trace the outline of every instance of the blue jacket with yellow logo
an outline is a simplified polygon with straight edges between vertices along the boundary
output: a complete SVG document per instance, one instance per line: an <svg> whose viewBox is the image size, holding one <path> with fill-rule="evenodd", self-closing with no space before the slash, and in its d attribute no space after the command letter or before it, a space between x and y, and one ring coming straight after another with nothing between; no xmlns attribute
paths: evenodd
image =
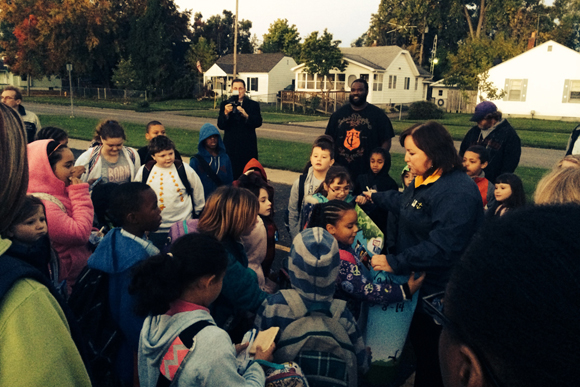
<svg viewBox="0 0 580 387"><path fill-rule="evenodd" d="M427 275L421 289L420 297L444 290L454 263L459 259L483 221L483 209L481 196L477 186L464 171L450 171L434 181L430 178L417 187L412 183L404 192L390 191L373 193L372 199L375 203L399 216L398 234L395 254L387 254L387 261L396 274L409 274L413 271L417 272L425 271Z"/></svg>

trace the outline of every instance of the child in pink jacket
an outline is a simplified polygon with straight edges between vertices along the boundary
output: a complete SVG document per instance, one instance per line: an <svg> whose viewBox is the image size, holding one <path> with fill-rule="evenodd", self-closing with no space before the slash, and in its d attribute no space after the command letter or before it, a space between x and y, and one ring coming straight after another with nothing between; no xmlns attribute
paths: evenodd
<svg viewBox="0 0 580 387"><path fill-rule="evenodd" d="M46 210L49 237L59 257L60 268L59 273L59 281L66 280L69 293L78 275L84 267L91 253L87 246L91 232L94 211L89 192L89 185L72 176L74 164L74 155L68 147L52 140L39 140L28 144L28 154L29 176L28 193L38 197L42 200Z"/></svg>

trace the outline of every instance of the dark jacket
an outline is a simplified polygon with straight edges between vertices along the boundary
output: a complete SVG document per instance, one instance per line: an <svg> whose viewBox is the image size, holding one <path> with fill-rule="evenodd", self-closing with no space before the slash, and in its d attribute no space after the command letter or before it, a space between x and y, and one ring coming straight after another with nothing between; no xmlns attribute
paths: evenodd
<svg viewBox="0 0 580 387"><path fill-rule="evenodd" d="M578 139L580 135L580 125L578 125L572 132L569 139L566 150L566 154L564 155L571 155L575 144Z"/></svg>
<svg viewBox="0 0 580 387"><path fill-rule="evenodd" d="M198 153L208 164L214 173L221 182L221 185L230 185L233 181L232 166L219 132L217 128L211 124L206 123L202 127L199 134ZM206 202L210 195L218 187L208 175L196 157L191 157L189 164L199 176L203 186ZM212 156L207 150L204 143L207 138L218 134L218 156Z"/></svg>
<svg viewBox="0 0 580 387"><path fill-rule="evenodd" d="M242 107L249 116L247 120L242 117L239 113L232 112L229 117L225 115L224 110L229 101L225 101L220 104L220 108L217 125L220 129L224 130L224 134L223 141L232 164L233 170L233 178L236 179L240 176L247 162L254 158L258 159L258 155L257 138L255 129L262 125L262 120L259 103L251 100L246 96L242 101Z"/></svg>
<svg viewBox="0 0 580 387"><path fill-rule="evenodd" d="M485 146L489 153L489 161L488 166L484 169L485 177L493 183L495 183L496 178L503 173L513 173L518 166L521 154L521 142L519 137L508 121L504 119L497 126L484 140L481 136L481 130L477 125L471 128L467 133L460 146L460 156L463 156L469 147L473 145L480 145Z"/></svg>
<svg viewBox="0 0 580 387"><path fill-rule="evenodd" d="M404 192L392 191L374 193L371 200L399 216L399 223L396 252L387 256L387 261L397 274L409 275L411 271L426 271L427 275L421 289L421 296L443 291L450 275L451 268L465 250L474 234L483 222L483 209L481 195L475 183L462 171L452 171L440 177L437 181L416 187L412 183Z"/></svg>

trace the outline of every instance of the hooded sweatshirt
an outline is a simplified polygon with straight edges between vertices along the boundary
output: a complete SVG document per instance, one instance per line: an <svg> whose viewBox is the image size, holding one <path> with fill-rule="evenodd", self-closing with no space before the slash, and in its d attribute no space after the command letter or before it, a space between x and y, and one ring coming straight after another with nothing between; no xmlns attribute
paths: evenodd
<svg viewBox="0 0 580 387"><path fill-rule="evenodd" d="M134 298L128 292L128 288L131 281L131 268L138 263L159 252L151 242L136 237L120 228L113 228L102 240L88 262L89 267L100 270L109 274L109 302L113 318L123 332L124 341L117 355L116 364L120 377L124 380L132 383L133 371L133 354L138 348L139 336L144 319L133 314Z"/></svg>
<svg viewBox="0 0 580 387"><path fill-rule="evenodd" d="M218 129L212 124L206 123L201 127L200 131L198 147L198 154L201 155L224 185L230 185L233 181L232 167L231 162L227 153ZM206 200L217 187L211 178L207 174L205 170L200 164L196 157L190 157L190 165L200 177L204 190ZM218 147L217 145L218 156L212 156L205 147L204 143L206 139L214 135L218 135Z"/></svg>
<svg viewBox="0 0 580 387"><path fill-rule="evenodd" d="M237 387L264 386L265 380L264 373L258 363L252 362L242 375L238 374L235 349L227 333L218 327L210 325L202 329L195 337L195 345L180 365L180 370L175 375L177 379L173 379L173 386ZM147 317L143 325L139 347L139 378L141 387L155 387L160 376L160 365L171 344L182 331L197 322L202 321L207 321L215 324L207 309L193 304L189 304L196 307L179 310L175 314L172 307L166 314Z"/></svg>
<svg viewBox="0 0 580 387"><path fill-rule="evenodd" d="M307 308L318 306L328 307L333 312L333 301L340 264L339 248L336 239L327 231L319 227L315 227L304 230L294 239L288 263L288 269L292 288L297 291ZM260 330L265 330L276 325L282 331L296 319L284 296L280 293L276 293L264 301L258 312L254 326ZM366 367L367 355L362 335L350 311L346 307L339 320L340 324L344 327L354 347L358 365L363 371Z"/></svg>
<svg viewBox="0 0 580 387"><path fill-rule="evenodd" d="M59 257L60 264L59 275L59 280L67 280L69 290L84 267L90 254L87 245L91 231L94 213L93 206L89 193L89 183L84 183L66 186L64 182L56 177L50 166L46 149L48 144L51 140L39 140L28 144L28 156L29 174L28 193L46 193L55 197L66 208L66 213L62 211L58 204L48 200L42 200L45 210L48 228L48 234Z"/></svg>

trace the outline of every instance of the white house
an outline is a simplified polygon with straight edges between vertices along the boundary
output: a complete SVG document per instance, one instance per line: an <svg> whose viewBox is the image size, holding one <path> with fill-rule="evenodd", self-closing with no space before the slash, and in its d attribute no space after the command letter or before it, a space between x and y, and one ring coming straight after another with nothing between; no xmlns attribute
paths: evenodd
<svg viewBox="0 0 580 387"><path fill-rule="evenodd" d="M488 81L493 82L494 86L507 92L502 100L493 101L503 113L512 116L521 116L554 119L580 119L580 53L553 41L548 41L490 69ZM486 95L480 91L480 99L486 100Z"/></svg>
<svg viewBox="0 0 580 387"><path fill-rule="evenodd" d="M296 91L320 91L320 89L350 92L350 85L355 79L362 78L366 79L369 84L368 102L378 105L386 105L426 100L427 87L432 77L430 73L415 64L409 52L397 46L381 46L379 47L356 47L340 48L348 67L342 72L333 70L330 75L325 77L317 74L308 74L305 70L305 65L301 64L292 69L295 73Z"/></svg>
<svg viewBox="0 0 580 387"><path fill-rule="evenodd" d="M26 76L20 76L13 74L0 60L0 87L2 88L8 85L18 87L22 89L27 87L27 80ZM51 76L47 77L43 77L42 79L31 78L31 88L49 90L62 88L62 82L60 78L55 76Z"/></svg>
<svg viewBox="0 0 580 387"><path fill-rule="evenodd" d="M272 53L268 54L237 54L237 66L238 78L243 79L246 83L246 92L253 100L272 103L276 101L276 96L278 92L291 84L294 76L291 69L297 65L293 58L286 56L282 53ZM223 93L229 93L232 79L233 79L233 54L229 54L218 59L218 61L204 73L204 83L212 86L213 90L220 95Z"/></svg>

